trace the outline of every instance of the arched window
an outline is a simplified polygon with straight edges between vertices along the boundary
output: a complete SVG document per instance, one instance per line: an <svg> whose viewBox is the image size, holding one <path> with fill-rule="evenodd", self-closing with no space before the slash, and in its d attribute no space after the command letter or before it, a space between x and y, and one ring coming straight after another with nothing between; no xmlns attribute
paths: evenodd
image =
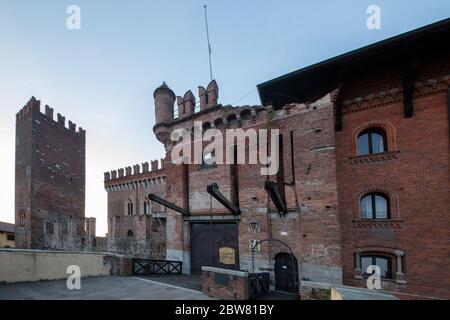
<svg viewBox="0 0 450 320"><path fill-rule="evenodd" d="M21 227L25 226L25 212L24 210L20 210L19 215L19 224Z"/></svg>
<svg viewBox="0 0 450 320"><path fill-rule="evenodd" d="M133 238L134 235L132 230L128 230L127 235L128 238Z"/></svg>
<svg viewBox="0 0 450 320"><path fill-rule="evenodd" d="M130 215L128 216L133 215L133 201L132 203L131 199L129 199L127 205L127 214Z"/></svg>
<svg viewBox="0 0 450 320"><path fill-rule="evenodd" d="M392 259L390 256L377 254L362 254L360 258L361 259L360 263L362 272L365 276L370 276L374 271L371 273L367 273L368 267L372 265L375 265L379 267L381 272L381 277L387 279L392 279Z"/></svg>
<svg viewBox="0 0 450 320"><path fill-rule="evenodd" d="M379 128L370 128L365 130L359 134L358 139L358 155L366 155L370 154L381 153L387 151L386 134L384 130Z"/></svg>
<svg viewBox="0 0 450 320"><path fill-rule="evenodd" d="M144 215L150 215L151 213L150 206L150 202L147 198L145 201L144 199Z"/></svg>
<svg viewBox="0 0 450 320"><path fill-rule="evenodd" d="M371 193L366 195L361 199L360 204L360 213L362 219L390 219L390 213L389 198L385 195L381 193Z"/></svg>

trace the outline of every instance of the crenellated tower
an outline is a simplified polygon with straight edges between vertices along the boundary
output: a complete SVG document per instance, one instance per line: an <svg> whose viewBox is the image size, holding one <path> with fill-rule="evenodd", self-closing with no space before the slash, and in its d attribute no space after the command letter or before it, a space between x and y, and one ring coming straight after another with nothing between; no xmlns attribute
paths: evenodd
<svg viewBox="0 0 450 320"><path fill-rule="evenodd" d="M57 114L57 122L53 118L54 110L46 105L44 114L40 110L40 101L32 97L28 102L16 115L16 149L15 172L15 198L16 244L19 248L36 248L67 249L80 248L88 245L90 240L86 237L85 204L85 155L86 131L81 128L77 128L75 122L69 121L66 128L66 119L61 114ZM90 221L91 229L94 222Z"/></svg>

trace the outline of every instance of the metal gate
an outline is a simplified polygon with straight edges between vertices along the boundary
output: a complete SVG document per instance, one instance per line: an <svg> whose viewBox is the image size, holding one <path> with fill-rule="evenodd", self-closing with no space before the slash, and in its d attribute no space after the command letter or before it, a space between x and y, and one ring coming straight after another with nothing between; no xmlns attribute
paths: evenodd
<svg viewBox="0 0 450 320"><path fill-rule="evenodd" d="M201 266L207 266L239 270L238 235L238 223L191 223L190 235L191 243L191 272L196 273L201 272Z"/></svg>

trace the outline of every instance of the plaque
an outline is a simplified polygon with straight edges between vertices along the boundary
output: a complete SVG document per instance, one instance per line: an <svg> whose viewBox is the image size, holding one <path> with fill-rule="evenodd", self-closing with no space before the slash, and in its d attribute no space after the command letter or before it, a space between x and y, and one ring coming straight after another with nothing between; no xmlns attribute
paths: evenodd
<svg viewBox="0 0 450 320"><path fill-rule="evenodd" d="M219 259L220 263L228 265L232 265L235 264L235 249L228 247L222 247L220 248L219 249Z"/></svg>

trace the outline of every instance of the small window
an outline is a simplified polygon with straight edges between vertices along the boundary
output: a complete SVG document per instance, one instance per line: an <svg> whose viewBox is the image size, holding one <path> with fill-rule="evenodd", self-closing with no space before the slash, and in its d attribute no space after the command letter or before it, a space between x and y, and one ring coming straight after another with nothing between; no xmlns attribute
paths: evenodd
<svg viewBox="0 0 450 320"><path fill-rule="evenodd" d="M65 224L64 221L61 225L61 233L65 235L69 233L68 232L69 226L67 222Z"/></svg>
<svg viewBox="0 0 450 320"><path fill-rule="evenodd" d="M371 276L367 272L368 267L372 265L377 265L380 269L381 273L381 277L387 279L391 279L392 277L392 267L391 258L386 256L376 255L362 255L361 258L361 265L362 271L365 276Z"/></svg>
<svg viewBox="0 0 450 320"><path fill-rule="evenodd" d="M45 222L45 233L48 234L53 234L54 232L54 224L51 222Z"/></svg>
<svg viewBox="0 0 450 320"><path fill-rule="evenodd" d="M370 193L365 196L361 199L360 206L360 214L362 219L390 219L390 214L389 201L387 196L383 194L379 193Z"/></svg>
<svg viewBox="0 0 450 320"><path fill-rule="evenodd" d="M133 215L133 201L132 203L131 199L129 199L127 205L127 213L129 216Z"/></svg>
<svg viewBox="0 0 450 320"><path fill-rule="evenodd" d="M145 200L144 203L144 213L145 215L149 215L151 214L150 207L150 202L149 200Z"/></svg>
<svg viewBox="0 0 450 320"><path fill-rule="evenodd" d="M152 232L158 232L160 225L161 227L161 222L157 219L153 218L152 220L151 229Z"/></svg>
<svg viewBox="0 0 450 320"><path fill-rule="evenodd" d="M25 212L24 210L20 210L19 215L19 224L21 227L25 226Z"/></svg>
<svg viewBox="0 0 450 320"><path fill-rule="evenodd" d="M7 240L10 241L15 241L15 235L13 234L7 234Z"/></svg>
<svg viewBox="0 0 450 320"><path fill-rule="evenodd" d="M133 238L134 235L132 230L128 230L127 235L128 238Z"/></svg>
<svg viewBox="0 0 450 320"><path fill-rule="evenodd" d="M387 151L386 135L384 130L379 128L371 128L362 132L358 137L358 155L364 155L380 153Z"/></svg>

